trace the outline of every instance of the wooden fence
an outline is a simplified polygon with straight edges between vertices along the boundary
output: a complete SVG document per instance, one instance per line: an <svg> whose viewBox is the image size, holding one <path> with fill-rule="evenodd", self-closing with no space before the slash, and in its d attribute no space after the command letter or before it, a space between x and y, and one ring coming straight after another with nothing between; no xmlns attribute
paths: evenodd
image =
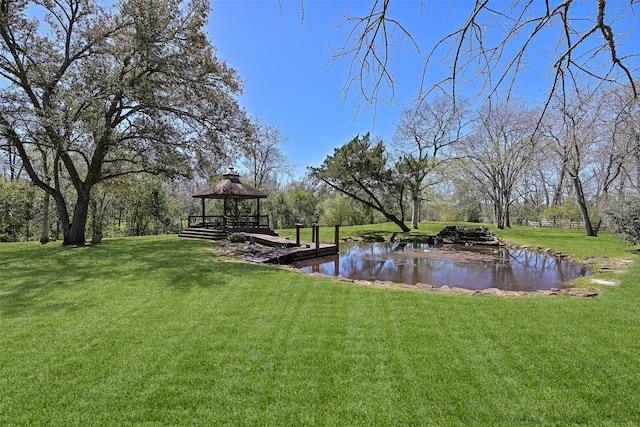
<svg viewBox="0 0 640 427"><path fill-rule="evenodd" d="M568 219L542 219L538 221L533 221L525 220L524 225L535 227L551 227L555 228L576 229L584 229L585 225L584 221L576 221Z"/></svg>

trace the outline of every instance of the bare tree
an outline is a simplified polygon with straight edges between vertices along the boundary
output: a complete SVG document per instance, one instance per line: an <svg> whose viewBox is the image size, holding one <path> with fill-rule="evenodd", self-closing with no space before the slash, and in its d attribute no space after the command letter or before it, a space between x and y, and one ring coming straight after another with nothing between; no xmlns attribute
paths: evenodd
<svg viewBox="0 0 640 427"><path fill-rule="evenodd" d="M628 186L640 192L640 99L629 96L629 91L615 88L604 93L602 99L608 116L605 121L608 125L610 143L605 145L603 149L609 152L610 164L620 166L619 177L618 192L623 193ZM608 169L617 170L613 166Z"/></svg>
<svg viewBox="0 0 640 427"><path fill-rule="evenodd" d="M400 158L395 166L407 182L412 200L412 228L417 229L420 218L420 210L423 199L423 193L428 187L439 184L445 179L447 166L453 159L449 148L461 140L467 113L463 103L454 104L452 97L440 96L435 98L430 102L419 103L404 110L394 138L400 153Z"/></svg>
<svg viewBox="0 0 640 427"><path fill-rule="evenodd" d="M494 207L494 222L500 228L510 227L510 218L509 211L514 195L513 191L517 182L532 160L537 146L538 138L534 135L536 111L529 109L522 103L512 101L494 105L488 104L479 111L474 125L475 129L469 136L465 145L461 147L461 157L465 157L467 167L472 176L481 183Z"/></svg>
<svg viewBox="0 0 640 427"><path fill-rule="evenodd" d="M557 102L553 106L553 115L548 118L546 128L547 134L555 143L554 151L560 159L572 183L577 204L580 208L585 226L587 236L597 236L601 222L599 220L594 226L589 211L589 201L584 183L594 179L593 167L595 160L594 155L596 151L596 147L601 139L600 129L601 117L595 95L587 96L585 90L585 96L575 96L570 99L557 98Z"/></svg>
<svg viewBox="0 0 640 427"><path fill-rule="evenodd" d="M344 21L341 26L347 34L344 44L333 51L334 59L346 58L350 65L344 90L347 95L356 89L363 103L373 104L394 97L396 81L392 67L396 60L392 55L400 51L426 52L420 97L427 96L435 87L455 95L467 74L481 78L487 96L504 91L508 99L513 92L515 82L532 60L550 64L551 78L543 115L554 95L563 95L579 90L585 79L594 82L618 82L626 85L633 97L638 97L638 89L634 81L640 69L633 61L638 55L638 45L633 37L637 18L637 0L580 2L564 0L506 2L497 0L476 0L472 2L454 2L447 19L464 16L454 31L443 36L432 34L438 41L422 43L417 42L418 31L406 27L390 0L373 0L367 12L359 16L344 12ZM421 2L422 8L428 21L430 12L427 2ZM442 78L432 78L441 75L437 67L450 71ZM428 3L435 9L440 2ZM556 41L549 46L549 39Z"/></svg>
<svg viewBox="0 0 640 427"><path fill-rule="evenodd" d="M350 63L347 81L344 87L345 97L349 94L353 86L357 86L364 103L372 104L381 100L381 94L387 90L391 93L386 100L391 101L395 95L395 82L389 65L393 60L390 53L397 43L407 43L413 48L419 51L419 46L410 33L400 21L390 16L390 0L374 0L369 12L361 16L354 16L347 11L343 11L344 20L338 27L346 28L347 36L343 45L333 50L334 60L343 57L349 58Z"/></svg>
<svg viewBox="0 0 640 427"><path fill-rule="evenodd" d="M267 183L277 183L279 176L286 176L290 177L293 166L282 151L282 145L286 142L286 138L283 136L278 128L266 125L257 119L252 120L253 135L245 144L242 150L243 154L242 164L249 170L251 178L256 188L260 189Z"/></svg>

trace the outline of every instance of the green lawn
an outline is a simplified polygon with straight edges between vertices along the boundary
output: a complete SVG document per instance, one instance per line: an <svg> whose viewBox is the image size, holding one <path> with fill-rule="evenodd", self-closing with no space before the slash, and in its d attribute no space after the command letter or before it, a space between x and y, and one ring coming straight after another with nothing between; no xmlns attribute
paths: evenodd
<svg viewBox="0 0 640 427"><path fill-rule="evenodd" d="M210 243L167 236L105 240L102 245L68 250L57 244L0 243L0 425L288 425L640 425L640 263L624 276L620 287L609 288L597 298L476 296L366 287L308 276L268 266L223 261ZM504 231L504 237L567 252L565 240L570 237L580 256L634 256L631 248L608 234L592 240L572 232L556 243L553 234L531 229Z"/></svg>

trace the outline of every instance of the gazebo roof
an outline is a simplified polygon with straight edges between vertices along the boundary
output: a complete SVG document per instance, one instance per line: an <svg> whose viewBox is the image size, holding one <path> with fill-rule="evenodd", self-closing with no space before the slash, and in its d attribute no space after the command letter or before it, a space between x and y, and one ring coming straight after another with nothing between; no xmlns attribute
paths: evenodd
<svg viewBox="0 0 640 427"><path fill-rule="evenodd" d="M268 195L247 184L242 183L239 178L240 176L231 168L229 172L223 176L223 180L212 186L200 190L191 196L193 197L198 198L229 199L256 199L269 197Z"/></svg>

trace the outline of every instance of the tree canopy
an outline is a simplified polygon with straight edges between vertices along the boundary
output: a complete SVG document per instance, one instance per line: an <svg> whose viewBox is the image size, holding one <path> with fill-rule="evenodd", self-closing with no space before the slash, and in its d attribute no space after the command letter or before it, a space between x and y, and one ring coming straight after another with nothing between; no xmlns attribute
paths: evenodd
<svg viewBox="0 0 640 427"><path fill-rule="evenodd" d="M208 0L194 0L186 4L180 1L123 0L110 7L96 0L32 1L0 0L0 75L3 81L0 91L0 136L8 142L8 147L20 157L24 169L33 183L53 197L61 222L65 244L83 244L91 190L102 181L124 175L142 173L189 174L191 160L203 154L223 156L226 146L235 140L242 140L247 120L235 97L242 90L237 73L218 57L204 30L210 9ZM70 180L75 194L73 204L66 198L59 181L64 178Z"/></svg>
<svg viewBox="0 0 640 427"><path fill-rule="evenodd" d="M388 156L382 141L372 142L368 133L363 136L357 136L342 146L335 149L333 156L328 156L320 167L310 169L313 176L319 179L332 188L383 214L389 220L395 223L405 232L411 231L403 221L402 213L398 219L397 213L402 211L402 192L392 191L392 187L401 185L388 162ZM401 194L399 198L394 198L397 194Z"/></svg>

